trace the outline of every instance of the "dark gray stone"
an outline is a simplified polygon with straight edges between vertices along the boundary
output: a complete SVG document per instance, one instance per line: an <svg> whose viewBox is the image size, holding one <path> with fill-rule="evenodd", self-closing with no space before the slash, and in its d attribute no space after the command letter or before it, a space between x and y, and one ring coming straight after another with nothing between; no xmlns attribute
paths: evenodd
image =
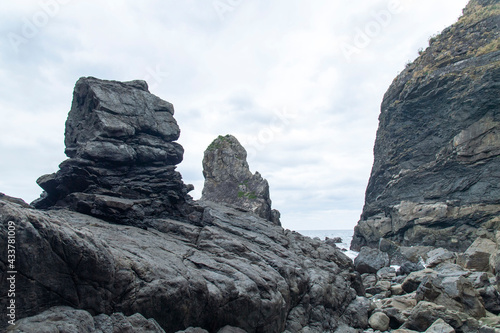
<svg viewBox="0 0 500 333"><path fill-rule="evenodd" d="M354 264L355 268L360 274L367 273L375 273L382 268L389 266L389 257L387 253L379 251L378 249L374 249L367 247L361 248L361 250L356 258L355 257Z"/></svg>

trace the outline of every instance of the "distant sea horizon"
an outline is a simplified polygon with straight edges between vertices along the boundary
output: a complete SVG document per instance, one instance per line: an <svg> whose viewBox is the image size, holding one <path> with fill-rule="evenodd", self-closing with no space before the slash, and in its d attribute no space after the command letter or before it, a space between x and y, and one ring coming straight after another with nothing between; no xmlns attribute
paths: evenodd
<svg viewBox="0 0 500 333"><path fill-rule="evenodd" d="M350 245L353 237L354 229L347 229L343 230L294 230L297 232L305 236L313 238L318 238L325 241L326 237L331 239L336 237L340 237L343 242L336 244L338 248L342 250L345 254L353 260L358 254L358 252L350 250Z"/></svg>

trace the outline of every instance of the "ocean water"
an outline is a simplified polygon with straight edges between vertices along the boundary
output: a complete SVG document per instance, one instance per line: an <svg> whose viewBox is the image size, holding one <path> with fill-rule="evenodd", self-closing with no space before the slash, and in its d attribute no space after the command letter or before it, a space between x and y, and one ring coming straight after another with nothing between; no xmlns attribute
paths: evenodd
<svg viewBox="0 0 500 333"><path fill-rule="evenodd" d="M313 238L318 238L322 240L326 240L326 237L331 238L340 237L343 241L340 243L336 244L345 254L353 260L359 253L354 251L349 250L351 241L353 236L354 230L296 230L301 234Z"/></svg>

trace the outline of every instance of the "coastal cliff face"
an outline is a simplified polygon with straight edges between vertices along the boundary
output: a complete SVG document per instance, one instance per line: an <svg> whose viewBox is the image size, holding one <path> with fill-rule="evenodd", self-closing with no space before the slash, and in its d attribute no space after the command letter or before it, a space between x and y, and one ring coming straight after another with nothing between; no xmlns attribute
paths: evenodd
<svg viewBox="0 0 500 333"><path fill-rule="evenodd" d="M66 125L66 153L69 157L55 174L43 176L37 181L46 192L30 206L21 200L0 194L0 239L14 238L16 259L9 262L0 259L0 280L15 279L15 308L9 332L49 332L67 329L72 332L177 332L183 330L187 332L349 332L351 327L366 327L368 304L359 301L357 295L362 293L361 280L350 259L332 244L308 238L282 228L279 223L241 206L229 206L204 190L204 195L213 200L196 202L187 195L189 189L174 168L182 160L183 148L175 142L180 133L174 117L172 105L149 93L145 81L120 82L83 78L76 83L71 110ZM241 172L250 177L248 186L263 185L264 201L270 205L267 181L250 174L245 160L242 168L232 168L231 164L218 166L226 169L212 169L211 173L237 179ZM0 307L6 309L13 298L7 294L7 288L0 288ZM0 258L8 258L8 246L1 246ZM7 321L1 320L0 331L6 329Z"/></svg>
<svg viewBox="0 0 500 333"><path fill-rule="evenodd" d="M356 227L351 247L358 251L362 246L378 247L380 239L388 239L400 245L427 245L463 251L479 236L494 239L494 233L500 226L500 6L499 0L472 0L464 10L463 16L457 22L437 36L430 39L430 46L394 80L383 99L374 151L374 163L366 193L365 204L361 218Z"/></svg>

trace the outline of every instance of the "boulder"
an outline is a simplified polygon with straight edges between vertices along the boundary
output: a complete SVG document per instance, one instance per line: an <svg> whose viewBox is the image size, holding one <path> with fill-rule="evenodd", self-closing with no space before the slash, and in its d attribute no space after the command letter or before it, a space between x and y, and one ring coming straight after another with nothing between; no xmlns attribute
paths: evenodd
<svg viewBox="0 0 500 333"><path fill-rule="evenodd" d="M379 269L376 274L378 280L383 280L392 281L396 276L396 269L393 267L384 267L380 269Z"/></svg>
<svg viewBox="0 0 500 333"><path fill-rule="evenodd" d="M448 324L442 319L440 318L435 321L425 332L426 333L454 333L456 332L454 328Z"/></svg>
<svg viewBox="0 0 500 333"><path fill-rule="evenodd" d="M475 333L479 332L480 325L477 320L461 312L450 310L444 306L425 301L421 301L413 308L408 319L404 324L402 328L411 329L420 332L424 332L436 322L436 320L441 319L454 328L457 332L468 333Z"/></svg>
<svg viewBox="0 0 500 333"><path fill-rule="evenodd" d="M354 264L356 271L362 274L365 273L375 273L382 268L389 266L389 258L388 254L377 249L366 247L361 249L358 255L354 260Z"/></svg>
<svg viewBox="0 0 500 333"><path fill-rule="evenodd" d="M389 328L390 319L389 318L385 313L381 312L375 312L370 316L369 320L369 324L373 329L381 331L387 331Z"/></svg>
<svg viewBox="0 0 500 333"><path fill-rule="evenodd" d="M424 278L417 290L416 297L416 301L426 300L436 304L445 306L449 309L463 312L474 318L479 318L484 317L486 313L482 299L480 295L469 281L464 276L453 276L431 275Z"/></svg>
<svg viewBox="0 0 500 333"><path fill-rule="evenodd" d="M461 18L454 24L431 39L428 47L396 77L385 94L382 103L374 150L374 162L366 192L363 211L356 227L351 245L352 250L358 250L364 246L378 247L380 238L388 239L403 246L422 245L446 248L456 252L463 252L482 234L492 238L497 229L500 209L500 114L500 88L498 84L500 54L497 47L499 18L496 1L471 0L465 9Z"/></svg>
<svg viewBox="0 0 500 333"><path fill-rule="evenodd" d="M406 293L410 293L416 291L425 277L429 275L434 274L434 271L431 269L424 269L424 270L413 272L408 275L403 282L401 287Z"/></svg>
<svg viewBox="0 0 500 333"><path fill-rule="evenodd" d="M438 248L433 250L427 253L428 257L425 263L427 268L432 268L444 262L456 263L456 255L455 253L443 248Z"/></svg>
<svg viewBox="0 0 500 333"><path fill-rule="evenodd" d="M220 136L214 140L204 152L203 164L203 173L205 180L202 196L202 200L224 203L253 213L278 225L281 225L279 219L280 215L278 211L272 209L268 182L257 172L253 174L249 171L249 166L246 160L247 155L246 151L236 138L230 134L225 136Z"/></svg>
<svg viewBox="0 0 500 333"><path fill-rule="evenodd" d="M489 239L483 238L477 238L469 247L459 259L458 263L464 267L470 270L480 271L485 272L493 272L494 268L490 266L490 259L492 255L496 252L497 244Z"/></svg>
<svg viewBox="0 0 500 333"><path fill-rule="evenodd" d="M400 266L397 272L397 275L407 275L413 272L419 271L424 269L425 267L420 263L415 263L408 261L406 261Z"/></svg>

